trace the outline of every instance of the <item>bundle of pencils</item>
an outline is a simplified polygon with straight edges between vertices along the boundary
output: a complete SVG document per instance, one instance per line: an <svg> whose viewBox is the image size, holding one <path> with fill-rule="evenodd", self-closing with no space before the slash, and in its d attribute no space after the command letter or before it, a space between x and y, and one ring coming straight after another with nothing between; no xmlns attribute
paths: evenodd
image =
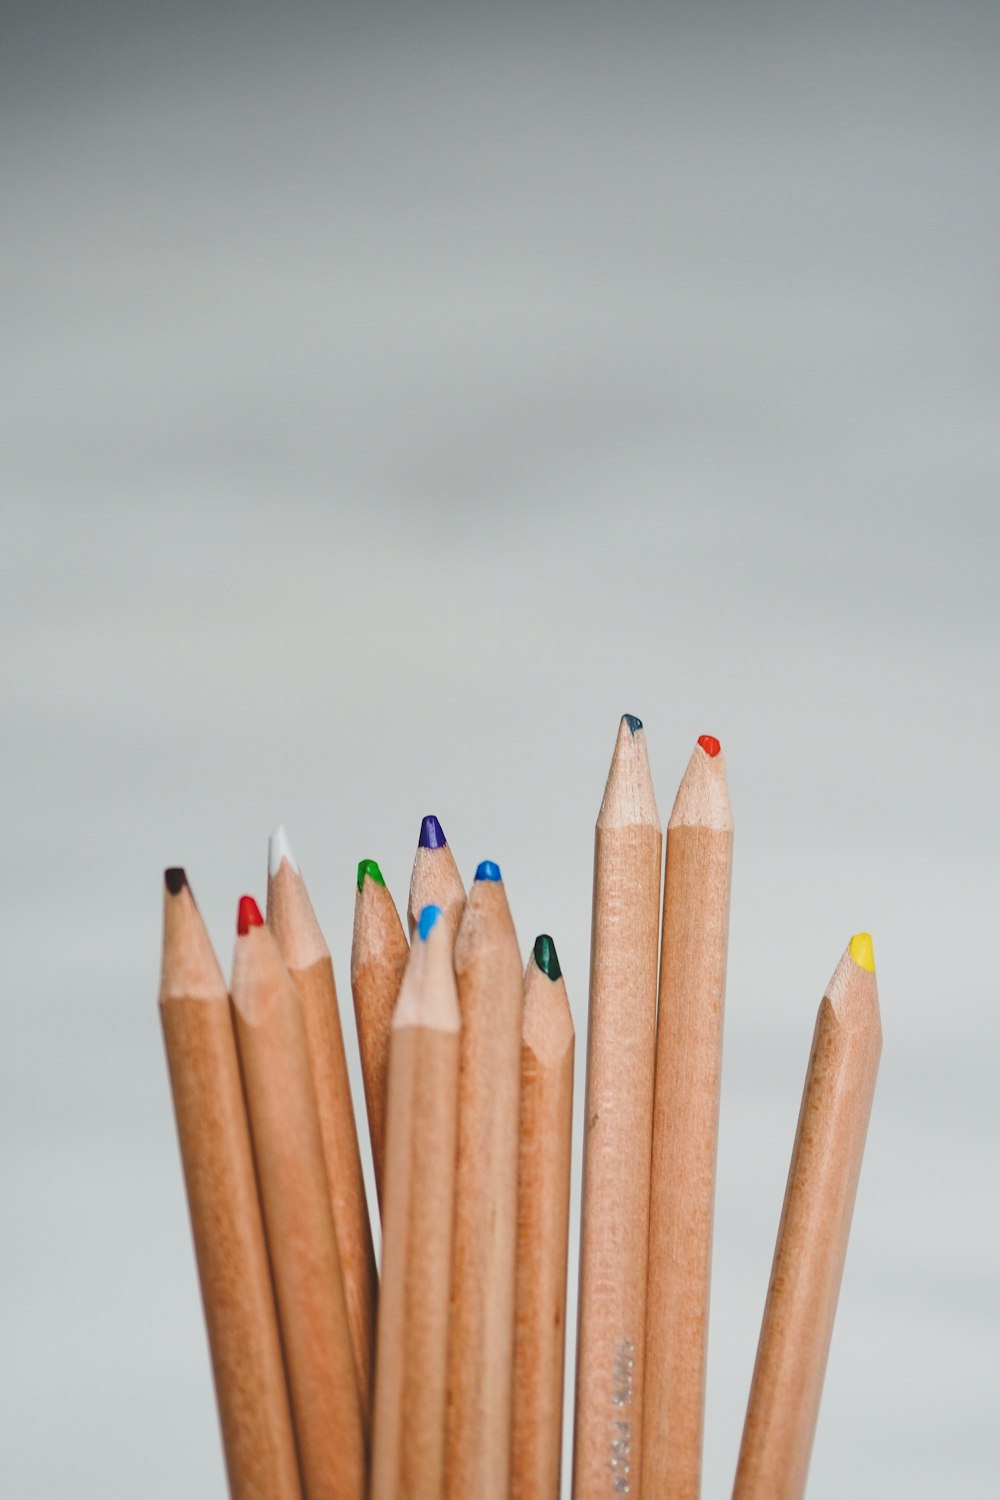
<svg viewBox="0 0 1000 1500"><path fill-rule="evenodd" d="M574 1050L574 1027L553 939L538 936L525 972L498 865L483 860L467 894L438 818L424 818L409 893L406 934L377 862L359 864L350 975L383 1249L379 1279L331 958L283 829L270 839L266 922L252 896L240 898L231 982L227 988L183 870L166 870L160 1005L231 1494L235 1500L552 1500L560 1490ZM713 1215L733 833L725 766L718 739L702 735L683 774L667 829L661 920L661 830L641 720L623 717L596 829L584 1140L573 1477L574 1500L643 1495L649 1500L696 1500L700 1487ZM734 1500L795 1500L805 1484L881 1046L871 938L854 936L820 1002L736 1472Z"/></svg>

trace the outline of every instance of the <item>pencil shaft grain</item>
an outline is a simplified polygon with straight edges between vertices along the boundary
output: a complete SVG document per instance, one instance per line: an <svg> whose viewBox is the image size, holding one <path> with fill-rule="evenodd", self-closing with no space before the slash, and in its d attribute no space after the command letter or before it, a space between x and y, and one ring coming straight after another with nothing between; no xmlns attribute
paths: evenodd
<svg viewBox="0 0 1000 1500"><path fill-rule="evenodd" d="M700 1492L704 1401L732 847L732 825L726 797L723 827L671 820L667 835L654 1108L647 1313L645 1426L643 1449L643 1492L667 1500L696 1500ZM712 763L698 746L692 758L695 775L714 775L725 789L721 755Z"/></svg>
<svg viewBox="0 0 1000 1500"><path fill-rule="evenodd" d="M367 1431L370 1420L373 1373L377 1274L367 1201L331 961L327 958L306 971L289 970L301 1000L316 1096L327 1182L333 1214L349 1325L357 1368L362 1414Z"/></svg>
<svg viewBox="0 0 1000 1500"><path fill-rule="evenodd" d="M370 1427L377 1286L377 1276L367 1200L332 962L300 871L285 857L268 878L268 919L300 999L308 1047L328 1185L366 1435Z"/></svg>
<svg viewBox="0 0 1000 1500"><path fill-rule="evenodd" d="M856 965L845 955L818 1012L775 1252L734 1487L734 1500L799 1500L804 1491L878 1067L882 1037L874 975Z"/></svg>
<svg viewBox="0 0 1000 1500"><path fill-rule="evenodd" d="M392 1016L410 950L393 902L386 888L366 876L356 901L351 963L351 980L376 1188L380 1206L382 1202L386 1145L387 1088Z"/></svg>
<svg viewBox="0 0 1000 1500"><path fill-rule="evenodd" d="M509 1486L517 1215L518 1112L522 998L522 972L516 937L501 883L477 879L469 898L454 951L462 1024L447 1429L446 1494L450 1500L507 1500Z"/></svg>
<svg viewBox="0 0 1000 1500"><path fill-rule="evenodd" d="M564 985L542 976L531 961L528 968L521 1061L517 1268L511 1485L511 1500L557 1500L560 1490L572 1116L574 1036Z"/></svg>
<svg viewBox="0 0 1000 1500"><path fill-rule="evenodd" d="M379 1318L371 1500L438 1500L443 1493L449 1304L450 1297L459 1053L459 1032L407 1025L394 1030L391 1045L383 1251L383 1276Z"/></svg>
<svg viewBox="0 0 1000 1500"><path fill-rule="evenodd" d="M644 1350L659 911L661 839L641 727L630 741L624 720L596 832L585 1123L573 1489L575 1500L597 1500L638 1492L641 1472Z"/></svg>
<svg viewBox="0 0 1000 1500"><path fill-rule="evenodd" d="M466 892L450 847L445 845L433 849L418 847L415 856L408 896L407 914L410 936L415 931L421 911L428 905L437 905L441 908L452 940L456 937L466 903Z"/></svg>
<svg viewBox="0 0 1000 1500"><path fill-rule="evenodd" d="M184 939L168 917L160 1010L209 1342L230 1492L234 1500L300 1500L301 1491L279 1334L229 1002L221 973L215 986L195 994L173 989L171 972L175 958L185 959L169 950ZM192 903L183 925L200 922ZM167 902L190 903L186 889Z"/></svg>
<svg viewBox="0 0 1000 1500"><path fill-rule="evenodd" d="M267 929L257 927L238 941L233 987L239 1045L286 1360L306 1500L363 1496L366 1482L366 1458L356 1366L350 1333L301 1002Z"/></svg>

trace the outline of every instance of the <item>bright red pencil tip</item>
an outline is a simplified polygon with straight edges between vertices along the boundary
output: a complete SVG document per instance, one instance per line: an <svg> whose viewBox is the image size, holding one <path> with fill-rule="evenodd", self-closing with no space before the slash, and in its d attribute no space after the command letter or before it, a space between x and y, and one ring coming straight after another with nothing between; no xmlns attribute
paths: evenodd
<svg viewBox="0 0 1000 1500"><path fill-rule="evenodd" d="M253 896L245 895L240 898L238 910L237 932L240 937L246 935L251 927L263 925L263 918Z"/></svg>
<svg viewBox="0 0 1000 1500"><path fill-rule="evenodd" d="M709 735L701 735L697 743L706 753L711 758L716 757L720 752L721 747L720 742L717 738Z"/></svg>

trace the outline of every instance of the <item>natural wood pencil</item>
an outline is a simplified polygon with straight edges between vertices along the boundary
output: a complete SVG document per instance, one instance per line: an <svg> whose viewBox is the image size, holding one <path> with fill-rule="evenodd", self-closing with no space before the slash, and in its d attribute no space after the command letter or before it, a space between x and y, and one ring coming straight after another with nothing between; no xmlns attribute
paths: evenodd
<svg viewBox="0 0 1000 1500"><path fill-rule="evenodd" d="M407 915L411 940L421 911L433 903L441 908L453 941L457 933L466 902L466 891L440 822L432 813L423 819L413 866L409 891Z"/></svg>
<svg viewBox="0 0 1000 1500"><path fill-rule="evenodd" d="M453 965L453 944L439 907L430 906L421 915L392 1023L389 1085L381 1295L378 1327L371 1500L440 1500L444 1482L445 1426L459 1062L459 1012Z"/></svg>
<svg viewBox="0 0 1000 1500"><path fill-rule="evenodd" d="M277 1320L227 989L182 868L165 872L163 959L159 1003L213 1370L230 1494L234 1500L301 1500L301 1488Z"/></svg>
<svg viewBox="0 0 1000 1500"><path fill-rule="evenodd" d="M799 1500L804 1491L882 1044L882 1036L871 937L864 932L853 937L832 978L820 1006L813 1039L766 1302L733 1493L735 1500Z"/></svg>
<svg viewBox="0 0 1000 1500"><path fill-rule="evenodd" d="M623 716L596 829L584 1150L573 1488L574 1500L605 1500L609 1495L636 1494L641 1476L645 1320L660 887L661 830L649 768L645 733L640 719Z"/></svg>
<svg viewBox="0 0 1000 1500"><path fill-rule="evenodd" d="M510 1500L557 1500L560 1490L574 1050L574 1028L555 947L550 936L537 938L525 975L521 1065L517 1266Z"/></svg>
<svg viewBox="0 0 1000 1500"><path fill-rule="evenodd" d="M231 987L239 1048L306 1500L360 1500L366 1488L366 1463L359 1390L330 1201L307 1040L299 995L285 968L276 941L251 897L241 898Z"/></svg>
<svg viewBox="0 0 1000 1500"><path fill-rule="evenodd" d="M351 958L351 983L363 1078L376 1189L381 1207L383 1194L388 1067L392 1018L410 951L396 908L376 861L367 859L359 862Z"/></svg>
<svg viewBox="0 0 1000 1500"><path fill-rule="evenodd" d="M462 1024L447 1420L446 1493L449 1500L507 1500L509 1481L517 1222L518 1114L523 979L517 941L498 866L488 860L479 865L458 934L454 955Z"/></svg>
<svg viewBox="0 0 1000 1500"><path fill-rule="evenodd" d="M301 1002L322 1141L328 1191L332 1210L366 1435L370 1421L374 1355L377 1274L362 1166L331 957L283 826L270 839L267 897L267 918Z"/></svg>
<svg viewBox="0 0 1000 1500"><path fill-rule="evenodd" d="M667 829L655 1075L646 1328L646 1360L642 1492L665 1500L697 1500L700 1492L703 1422L733 830L724 759L717 739L703 735L697 742L679 788Z"/></svg>

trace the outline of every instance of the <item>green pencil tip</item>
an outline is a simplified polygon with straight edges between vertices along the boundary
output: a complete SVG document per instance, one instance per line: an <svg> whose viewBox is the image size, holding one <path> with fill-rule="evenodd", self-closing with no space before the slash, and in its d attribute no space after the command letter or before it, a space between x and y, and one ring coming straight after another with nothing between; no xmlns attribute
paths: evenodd
<svg viewBox="0 0 1000 1500"><path fill-rule="evenodd" d="M359 862L357 870L357 886L359 893L362 889L365 877L369 877L377 884L384 887L385 881L377 862L371 859L364 859Z"/></svg>
<svg viewBox="0 0 1000 1500"><path fill-rule="evenodd" d="M540 971L553 982L557 981L561 976L561 969L553 940L550 936L543 934L537 937L534 947L534 956L535 962Z"/></svg>

